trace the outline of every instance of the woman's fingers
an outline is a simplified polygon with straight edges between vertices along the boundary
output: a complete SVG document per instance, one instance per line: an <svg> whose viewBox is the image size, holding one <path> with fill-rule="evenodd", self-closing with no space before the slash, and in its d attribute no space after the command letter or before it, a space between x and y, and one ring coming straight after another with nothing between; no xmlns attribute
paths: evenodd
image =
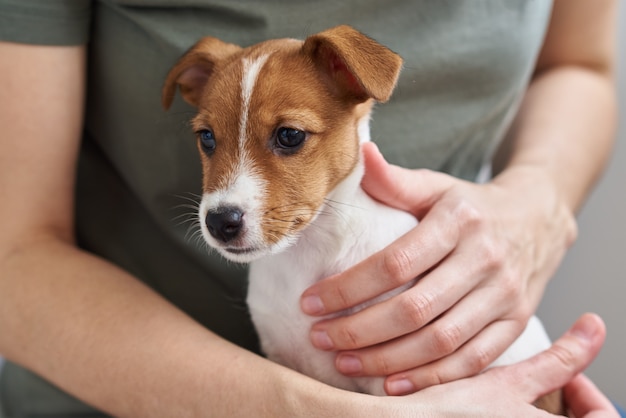
<svg viewBox="0 0 626 418"><path fill-rule="evenodd" d="M353 350L376 345L388 341L395 344L374 347L369 351L379 353L393 346L399 346L397 339L406 336L418 343L417 350L403 352L403 357L412 363L408 365L411 369L449 354L472 337L488 324L499 318L521 317L519 322L525 322L531 313L518 314L525 302L517 286L505 286L513 280L507 278L500 280L498 285L482 284L486 276L507 273L494 270L488 257L483 257L479 250L470 250L475 247L471 242L461 246L420 279L415 285L388 299L377 303L359 312L319 322L312 327L311 335L313 344L319 348L329 350ZM342 282L335 284L344 286L353 285L352 292L346 286L342 292L354 293L373 291L381 280L375 275L368 279L376 283L360 283L350 269ZM366 367L365 372L369 374L381 374L382 370L372 370ZM349 296L334 296L344 303ZM404 280L397 282L393 287L402 285ZM411 335L417 331L420 337ZM367 294L371 298L377 296ZM427 329L421 329L428 324Z"/></svg>
<svg viewBox="0 0 626 418"><path fill-rule="evenodd" d="M345 310L377 297L389 291L405 285L423 273L441 260L453 247L452 240L435 240L421 224L382 250L344 272L317 282L303 293L301 300L302 311L310 315L323 315Z"/></svg>
<svg viewBox="0 0 626 418"><path fill-rule="evenodd" d="M463 345L452 354L438 359L421 367L392 375L387 378L385 384L385 389L389 395L403 395L435 385L449 382L478 374L498 358L519 335L519 326L511 321L498 321L490 324L472 338L467 344Z"/></svg>
<svg viewBox="0 0 626 418"><path fill-rule="evenodd" d="M420 218L425 210L431 207L458 180L444 174L428 170L411 170L389 164L384 158L374 143L367 143L362 145L366 168L366 172L362 182L363 189L373 197L389 206L412 213Z"/></svg>
<svg viewBox="0 0 626 418"><path fill-rule="evenodd" d="M607 418L612 417L619 418L619 414L613 405L599 390L592 381L582 374L580 374L564 387L564 399L569 409L574 417L597 418Z"/></svg>
<svg viewBox="0 0 626 418"><path fill-rule="evenodd" d="M440 315L448 309L467 292L465 288L448 288L445 283L441 283L437 286L432 286L432 293L419 286L432 280L428 275L414 287L403 292L388 300L381 302L354 314L319 322L312 327L311 334L313 344L318 348L329 350L354 350L375 345L386 341L390 341L414 332L427 324L434 318ZM413 362L418 361L419 356L418 351L411 358ZM371 348L375 350L384 350L385 346ZM331 341L333 345L326 345L323 341ZM428 353L433 350L422 350L422 354ZM423 363L419 362L412 365L414 367ZM323 333L323 340L318 340Z"/></svg>
<svg viewBox="0 0 626 418"><path fill-rule="evenodd" d="M600 317L594 314L585 314L579 318L573 326L547 350L527 360L511 366L501 367L492 369L487 372L501 380L503 385L515 386L528 402L533 402L540 397L565 386L590 364L597 355L605 340L606 330L603 322Z"/></svg>
<svg viewBox="0 0 626 418"><path fill-rule="evenodd" d="M402 372L410 378L417 388L422 388L434 384L465 377L478 373L494 361L519 335L523 329L524 321L496 321L503 315L504 307L491 303L497 296L490 293L491 289L481 289L468 296L433 322L418 331L407 334L383 344L375 345L364 349L345 351L338 354L336 364L339 371L347 375L364 376L388 376ZM473 311L474 315L466 315L467 310ZM401 376L390 376L391 380ZM440 368L434 364L446 365ZM433 369L441 375L433 373Z"/></svg>
<svg viewBox="0 0 626 418"><path fill-rule="evenodd" d="M438 404L434 413L458 416L490 416L543 417L555 416L531 406L537 399L567 385L564 393L566 401L577 418L613 418L617 416L602 394L593 390L593 386L573 378L591 363L599 351L604 341L605 331L602 320L594 314L586 314L581 317L569 331L549 348L527 360L508 366L496 367L474 377L452 381L446 384L431 386L412 395L393 399L422 400L424 406L428 406L433 399L443 399L443 405ZM390 385L388 381L386 389L393 393L401 393L410 392L412 382L397 380ZM586 390L585 396L591 396L591 400L579 402L581 392ZM457 405L461 405L461 412L454 410Z"/></svg>

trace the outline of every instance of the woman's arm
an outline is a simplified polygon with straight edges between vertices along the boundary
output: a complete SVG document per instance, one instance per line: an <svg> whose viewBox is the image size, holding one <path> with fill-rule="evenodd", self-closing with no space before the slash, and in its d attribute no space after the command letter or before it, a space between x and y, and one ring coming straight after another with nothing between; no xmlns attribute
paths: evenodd
<svg viewBox="0 0 626 418"><path fill-rule="evenodd" d="M543 176L543 180L552 186L554 194L560 197L564 206L573 214L579 210L593 186L602 173L612 148L617 120L615 87L616 15L617 2L610 0L601 0L592 4L583 0L556 0L548 32L536 68L535 75L507 141L503 144L495 160L495 170L501 174L494 181L500 182L516 170L529 168Z"/></svg>
<svg viewBox="0 0 626 418"><path fill-rule="evenodd" d="M337 368L348 375L388 375L386 390L390 393L399 394L477 373L497 358L521 332L539 303L547 283L576 235L575 213L603 169L610 152L615 126L614 59L615 1L557 0L537 69L504 150L499 153L496 177L488 184L478 185L426 170L407 170L387 165L372 147L366 147L366 176L362 185L373 196L389 205L412 212L422 221L416 228L382 251L346 272L319 282L303 294L303 310L309 314L322 315L342 310L372 298L424 274L417 285L402 294L351 316L321 322L315 325L312 339L326 332L338 352Z"/></svg>
<svg viewBox="0 0 626 418"><path fill-rule="evenodd" d="M334 390L272 363L225 341L202 327L129 274L106 261L80 250L73 243L73 202L75 167L81 134L85 87L85 47L48 47L0 43L0 200L0 351L2 355L38 373L70 393L113 415L138 417L263 416L295 416L293 408L304 409L315 393L319 400ZM344 407L350 405L351 397L345 397Z"/></svg>

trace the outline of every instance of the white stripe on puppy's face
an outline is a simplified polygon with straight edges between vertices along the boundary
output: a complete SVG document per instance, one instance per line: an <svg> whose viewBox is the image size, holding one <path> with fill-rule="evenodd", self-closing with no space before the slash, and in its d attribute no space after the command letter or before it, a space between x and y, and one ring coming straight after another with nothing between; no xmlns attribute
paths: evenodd
<svg viewBox="0 0 626 418"><path fill-rule="evenodd" d="M260 249L265 246L262 228L264 206L267 192L266 182L255 167L255 162L247 151L246 147L248 140L247 130L251 99L258 76L269 55L263 55L255 59L243 58L243 71L240 85L241 91L241 108L238 137L238 150L227 151L238 154L237 162L223 182L224 186L210 193L205 193L202 199L199 212L200 222L205 240L213 247L217 249L228 258L234 261L246 262L259 256L252 253L234 254L223 249L230 247L217 241L208 231L205 221L208 212L223 207L237 207L244 213L244 226L240 238L229 245L249 250Z"/></svg>
<svg viewBox="0 0 626 418"><path fill-rule="evenodd" d="M250 107L250 102L259 73L269 56L267 54L261 56L254 60L246 58L243 59L243 76L241 84L242 111L240 120L239 143L241 149L244 150L245 146L247 125Z"/></svg>

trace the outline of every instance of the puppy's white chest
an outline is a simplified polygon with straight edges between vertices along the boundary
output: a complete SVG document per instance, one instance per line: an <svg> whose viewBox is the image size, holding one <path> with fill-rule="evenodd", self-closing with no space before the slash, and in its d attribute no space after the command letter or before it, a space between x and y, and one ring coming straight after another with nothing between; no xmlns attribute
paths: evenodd
<svg viewBox="0 0 626 418"><path fill-rule="evenodd" d="M383 248L418 223L411 215L380 205L361 192L359 202L352 202L349 211L343 215L351 219L347 223L341 216L326 218L320 215L292 247L278 254L251 263L248 302L253 321L258 331L264 353L272 360L332 385L349 390L366 392L380 395L384 394L382 378L348 378L335 370L334 353L322 351L311 346L309 335L311 327L319 318L310 317L302 313L299 304L301 294L310 286L321 279L345 270L377 251Z"/></svg>

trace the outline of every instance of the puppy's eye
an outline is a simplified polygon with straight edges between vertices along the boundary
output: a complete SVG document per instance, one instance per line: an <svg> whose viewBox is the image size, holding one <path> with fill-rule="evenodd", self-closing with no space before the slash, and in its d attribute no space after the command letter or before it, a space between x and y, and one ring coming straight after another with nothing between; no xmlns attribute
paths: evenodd
<svg viewBox="0 0 626 418"><path fill-rule="evenodd" d="M216 141L214 135L212 131L207 129L199 130L197 134L202 148L208 155L212 155L215 150L216 146Z"/></svg>
<svg viewBox="0 0 626 418"><path fill-rule="evenodd" d="M296 148L302 145L306 138L306 132L304 131L292 128L280 127L276 132L276 144L281 148L287 149L291 149Z"/></svg>

